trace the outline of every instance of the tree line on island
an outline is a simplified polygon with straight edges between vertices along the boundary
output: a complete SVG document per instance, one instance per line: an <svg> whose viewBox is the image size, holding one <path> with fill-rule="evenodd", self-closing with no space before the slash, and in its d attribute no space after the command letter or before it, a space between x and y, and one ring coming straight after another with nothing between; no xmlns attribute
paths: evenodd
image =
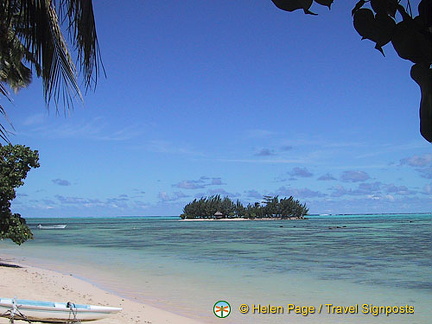
<svg viewBox="0 0 432 324"><path fill-rule="evenodd" d="M214 219L227 218L262 219L266 218L275 219L303 219L309 210L303 202L303 204L291 196L288 198L280 198L277 196L264 196L262 202L249 203L246 207L237 199L234 203L228 196L223 198L219 195L214 195L209 197L203 197L194 200L184 206L183 213L179 216L183 219Z"/></svg>

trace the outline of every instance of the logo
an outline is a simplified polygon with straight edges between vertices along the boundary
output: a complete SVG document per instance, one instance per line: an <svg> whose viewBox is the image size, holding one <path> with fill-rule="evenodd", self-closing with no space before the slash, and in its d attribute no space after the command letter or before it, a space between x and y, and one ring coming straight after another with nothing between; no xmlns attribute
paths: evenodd
<svg viewBox="0 0 432 324"><path fill-rule="evenodd" d="M229 303L225 301L219 301L215 303L213 307L213 312L216 317L220 318L224 318L229 316L231 312L231 307Z"/></svg>

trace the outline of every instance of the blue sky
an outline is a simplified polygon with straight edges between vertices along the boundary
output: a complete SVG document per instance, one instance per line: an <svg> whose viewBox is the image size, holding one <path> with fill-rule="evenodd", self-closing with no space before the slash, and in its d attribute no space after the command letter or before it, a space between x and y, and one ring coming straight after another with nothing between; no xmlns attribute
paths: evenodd
<svg viewBox="0 0 432 324"><path fill-rule="evenodd" d="M390 45L384 47L386 58L375 50L373 42L362 41L353 28L350 12L356 1L336 1L331 10L316 4L313 9L319 16L304 15L301 11L289 13L278 10L270 0L254 1L135 1L94 1L99 40L108 78L101 77L95 92L86 94L84 104L77 104L71 113L55 113L54 106L47 112L38 80L15 96L13 104L3 103L16 131L10 138L14 144L23 144L39 151L41 167L31 171L13 204L13 210L26 217L59 216L179 215L186 203L197 197L218 194L240 200L244 203L259 201L263 195L293 196L308 205L311 213L431 212L432 208L432 146L420 136L418 114L420 89L409 77L410 63L399 59Z"/></svg>

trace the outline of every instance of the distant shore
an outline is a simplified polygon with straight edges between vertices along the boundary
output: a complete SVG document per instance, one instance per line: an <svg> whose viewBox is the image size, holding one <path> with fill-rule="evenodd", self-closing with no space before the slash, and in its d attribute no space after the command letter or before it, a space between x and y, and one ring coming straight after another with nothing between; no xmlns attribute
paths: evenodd
<svg viewBox="0 0 432 324"><path fill-rule="evenodd" d="M268 221L289 220L304 220L308 218L289 217L287 218L194 218L190 219L184 218L186 219L180 219L180 221Z"/></svg>

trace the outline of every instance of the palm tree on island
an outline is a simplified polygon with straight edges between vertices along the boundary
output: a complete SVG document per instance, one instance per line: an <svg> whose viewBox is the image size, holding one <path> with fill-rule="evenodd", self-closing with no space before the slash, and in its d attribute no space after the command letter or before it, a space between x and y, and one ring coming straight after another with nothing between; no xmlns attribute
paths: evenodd
<svg viewBox="0 0 432 324"><path fill-rule="evenodd" d="M259 220L268 219L304 219L309 210L304 203L302 204L291 196L287 198L278 199L280 197L265 196L262 202L249 203L246 207L238 200L234 202L228 197L221 198L220 194L207 197L203 197L194 200L183 207L183 212L179 217L183 219L255 219Z"/></svg>

